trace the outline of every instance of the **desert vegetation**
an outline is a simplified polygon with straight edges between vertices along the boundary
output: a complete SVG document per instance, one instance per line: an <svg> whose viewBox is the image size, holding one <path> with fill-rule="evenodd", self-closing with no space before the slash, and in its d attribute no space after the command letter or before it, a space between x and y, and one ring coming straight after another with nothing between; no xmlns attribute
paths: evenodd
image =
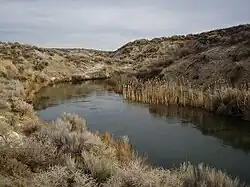
<svg viewBox="0 0 250 187"><path fill-rule="evenodd" d="M249 113L250 109L249 105L250 65L249 67L250 55L250 48L249 44L250 28L248 24L235 27L211 31L193 35L179 36L156 38L152 40L138 40L129 43L123 46L113 53L113 58L124 59L133 59L136 64L134 68L122 82L118 77L118 91L123 94L125 98L134 101L159 104L172 104L203 108L214 113L218 114L236 116L249 121Z"/></svg>
<svg viewBox="0 0 250 187"><path fill-rule="evenodd" d="M113 140L111 136L107 133L102 136L97 133L92 133L87 130L84 120L74 115L68 114L64 114L61 118L53 122L53 124L48 124L40 122L35 122L27 124L21 129L23 133L14 138L9 137L14 136L3 131L1 142L0 162L2 166L0 172L0 182L1 186L45 186L51 187L56 186L87 186L91 187L100 186L128 187L135 186L209 186L225 186L229 187L240 186L244 186L236 179L232 179L221 171L213 169L201 164L198 166L193 166L189 163L185 163L178 168L167 170L160 168L154 168L148 165L143 158L138 157L131 147L128 138L124 137L119 140Z"/></svg>
<svg viewBox="0 0 250 187"><path fill-rule="evenodd" d="M164 81L157 79L152 79L147 81L135 80L120 82L117 83L117 88L119 92L123 94L124 98L132 101L136 101L146 103L156 104L175 105L194 107L202 108L215 113L218 114L236 116L248 120L250 119L250 91L247 87L239 89L228 86L224 86L212 87L206 89L202 88L192 88L191 84L187 82L185 83L181 82L177 83L173 81Z"/></svg>
<svg viewBox="0 0 250 187"><path fill-rule="evenodd" d="M143 79L160 78L166 81L173 80L177 82L183 79L190 82L193 86L202 87L216 86L219 79L221 83L221 85L240 88L244 85L249 84L250 76L250 68L249 64L250 58L250 48L249 44L250 32L250 25L241 25L234 27L196 34L191 34L184 36L161 37L150 40L143 39L130 42L113 52L112 57L113 59L132 60L133 68L131 74L138 78Z"/></svg>
<svg viewBox="0 0 250 187"><path fill-rule="evenodd" d="M119 82L118 89L126 99L143 102L152 103L173 104L203 108L221 114L235 115L246 119L249 118L249 91L248 84L250 79L249 52L249 25L235 27L193 35L157 38L150 41L146 40L138 40L127 44L115 51L110 52L82 49L50 49L16 43L0 42L0 174L0 186L30 186L34 187L47 186L86 186L93 187L97 186L110 187L147 187L156 186L191 187L195 186L212 187L222 186L227 187L244 186L240 181L219 170L204 165L194 166L190 163L185 163L179 167L166 170L162 168L155 168L146 163L145 159L138 156L129 143L129 139L125 137L115 141L107 132L103 135L89 131L86 127L84 120L74 115L66 114L51 124L39 120L34 111L32 103L35 92L46 85L67 82L77 82L85 80L111 77L123 74L126 81ZM218 87L212 84L221 78L222 82ZM187 82L178 83L181 76Z"/></svg>

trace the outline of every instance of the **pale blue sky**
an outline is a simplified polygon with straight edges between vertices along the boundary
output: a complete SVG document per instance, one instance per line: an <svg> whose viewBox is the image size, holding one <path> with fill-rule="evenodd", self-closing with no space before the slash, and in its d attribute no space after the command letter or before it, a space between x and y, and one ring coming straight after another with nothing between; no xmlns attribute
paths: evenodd
<svg viewBox="0 0 250 187"><path fill-rule="evenodd" d="M227 27L246 23L250 23L250 0L242 0L238 1L234 0L167 0L128 0L124 1L114 0L41 0L0 0L0 41L14 41L48 47L79 47L112 50L117 48L129 41L141 38L149 38L179 34L195 33L213 29Z"/></svg>

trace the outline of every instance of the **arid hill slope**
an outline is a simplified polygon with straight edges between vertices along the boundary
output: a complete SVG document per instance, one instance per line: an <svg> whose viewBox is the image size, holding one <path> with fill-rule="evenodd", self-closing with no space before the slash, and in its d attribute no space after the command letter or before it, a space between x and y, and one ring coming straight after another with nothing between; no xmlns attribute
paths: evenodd
<svg viewBox="0 0 250 187"><path fill-rule="evenodd" d="M238 187L243 186L240 182L220 171L203 165L193 166L189 163L184 164L180 167L169 170L151 167L133 152L127 139L114 141L108 133L102 135L89 132L84 121L75 115L66 114L51 124L46 122L40 121L29 101L32 99L33 93L43 86L60 82L85 80L110 77L118 72L133 75L146 79L153 76L165 78L177 78L184 77L196 84L204 84L206 79L211 82L215 79L229 80L236 85L249 82L249 25L245 25L227 29L183 37L161 38L150 41L142 40L128 44L114 52L106 52L83 49L48 49L14 43L0 43L0 167L0 186L14 187L18 186L37 187L70 186L75 187L86 186L90 187L161 186L183 187L190 186L223 186ZM233 96L226 99L227 103L224 102L224 98L218 97L218 102L212 102L214 110L233 111L232 109L242 109L235 113L248 117L250 96L249 91L244 92L237 90ZM208 94L198 90L198 97L203 100L196 99L196 90L189 89L193 100L189 99L193 107L207 106L203 96ZM181 91L174 85L171 90L180 98L186 95L181 86ZM136 85L127 91L136 99L135 93L144 89L138 90ZM158 86L151 83L153 97L158 97ZM163 82L164 88L168 88L169 83ZM147 90L148 84L140 85ZM235 90L230 88L228 93ZM232 77L228 77L232 71ZM168 94L171 101L172 96Z"/></svg>
<svg viewBox="0 0 250 187"><path fill-rule="evenodd" d="M18 78L24 79L32 75L42 79L46 79L54 77L61 79L71 76L82 76L91 77L92 73L97 72L101 72L105 74L103 75L108 75L109 64L110 64L107 60L109 53L107 52L91 50L83 49L53 49L39 48L34 46L26 45L22 45L18 43L0 43L0 59L1 63L0 68L0 75L4 77L9 79Z"/></svg>
<svg viewBox="0 0 250 187"><path fill-rule="evenodd" d="M150 40L138 40L129 43L123 46L111 54L112 59L117 60L123 60L128 61L134 65L133 73L137 75L137 77L142 78L161 77L165 79L171 78L179 80L183 78L195 85L201 86L202 85L207 86L210 84L214 84L215 81L228 84L232 86L239 86L246 83L250 83L250 24L223 29L216 30L197 34L191 34L184 36L177 36L157 38Z"/></svg>
<svg viewBox="0 0 250 187"><path fill-rule="evenodd" d="M215 82L239 87L243 84L250 84L250 25L246 24L224 29L215 30L198 34L191 34L184 36L161 37L150 40L143 39L130 42L115 51L110 52L82 49L48 49L14 43L0 43L0 55L1 65L0 72L2 76L16 76L34 73L39 74L38 77L45 76L62 78L74 75L76 77L83 76L98 72L105 76L109 76L116 71L131 73L139 78L147 79L154 77L160 77L164 79L185 80L191 82L192 85L203 86L213 85ZM10 72L6 66L16 67Z"/></svg>

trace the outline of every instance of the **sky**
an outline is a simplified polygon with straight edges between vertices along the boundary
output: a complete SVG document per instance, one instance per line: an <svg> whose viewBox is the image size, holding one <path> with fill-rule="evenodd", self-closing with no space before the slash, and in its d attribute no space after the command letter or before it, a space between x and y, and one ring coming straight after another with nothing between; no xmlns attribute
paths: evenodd
<svg viewBox="0 0 250 187"><path fill-rule="evenodd" d="M108 50L114 50L128 42L136 39L149 38L193 33L197 33L214 29L228 27L246 23L250 23L250 0L147 0L56 0L0 0L0 41L10 41L36 45L43 47L78 47Z"/></svg>

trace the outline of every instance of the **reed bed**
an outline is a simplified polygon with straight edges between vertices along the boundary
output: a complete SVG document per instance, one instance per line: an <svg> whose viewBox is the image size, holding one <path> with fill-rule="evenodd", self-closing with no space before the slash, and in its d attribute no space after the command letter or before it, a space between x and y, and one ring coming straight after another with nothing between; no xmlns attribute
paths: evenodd
<svg viewBox="0 0 250 187"><path fill-rule="evenodd" d="M246 87L240 88L233 88L229 86L216 86L212 88L208 88L205 90L201 88L194 88L188 83L177 83L173 81L168 82L159 80L150 80L146 81L134 80L133 81L129 80L124 82L119 82L117 86L117 90L122 94L124 98L128 100L133 101L152 104L157 104L174 105L194 107L202 108L215 113L225 115L237 116L246 119L250 120L250 89Z"/></svg>

